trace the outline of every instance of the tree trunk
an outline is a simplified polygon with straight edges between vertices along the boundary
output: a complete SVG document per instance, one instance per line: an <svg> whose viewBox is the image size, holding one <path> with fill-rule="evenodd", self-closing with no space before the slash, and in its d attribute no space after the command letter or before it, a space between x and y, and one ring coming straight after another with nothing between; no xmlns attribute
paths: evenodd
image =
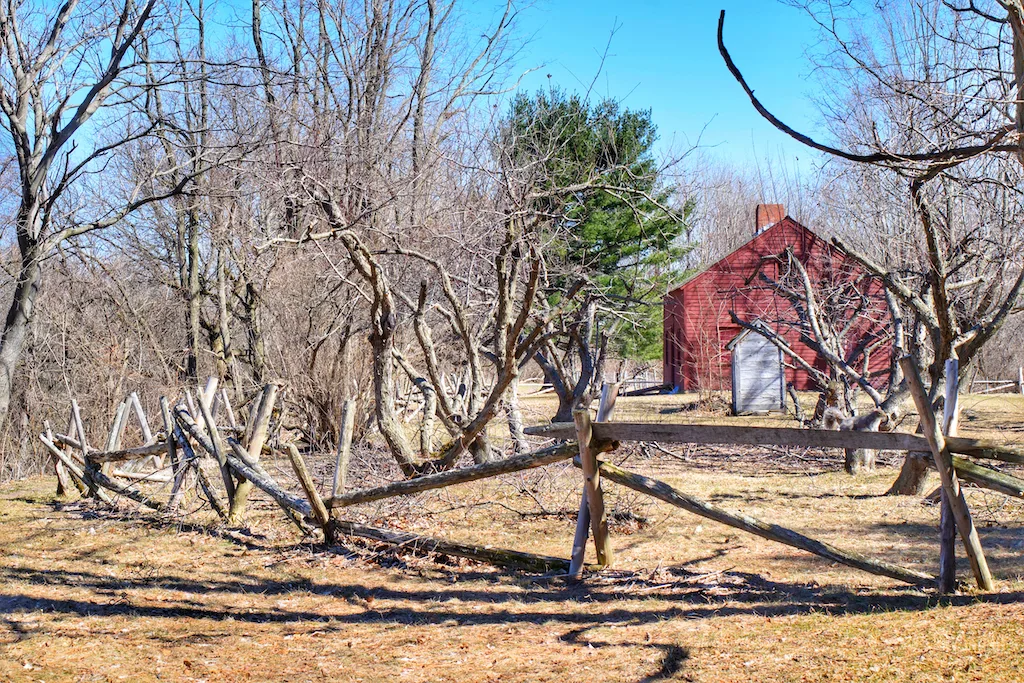
<svg viewBox="0 0 1024 683"><path fill-rule="evenodd" d="M520 409L518 392L519 380L518 375L510 384L506 394L506 412L510 435L513 442L514 452L517 454L528 452L530 449L523 430L524 426L523 417Z"/></svg>
<svg viewBox="0 0 1024 683"><path fill-rule="evenodd" d="M551 421L553 423L562 423L572 421L572 409L573 403L571 394L565 394L556 392L559 400L558 409Z"/></svg>
<svg viewBox="0 0 1024 683"><path fill-rule="evenodd" d="M226 247L222 246L218 248L217 263L217 294L218 316L218 334L220 341L220 353L218 357L218 376L222 384L230 383L235 393L240 394L240 377L231 338L228 295L227 268L226 261L228 256Z"/></svg>
<svg viewBox="0 0 1024 683"><path fill-rule="evenodd" d="M886 493L886 495L923 495L925 491L925 484L929 468L928 464L930 455L925 453L908 452L898 478Z"/></svg>
<svg viewBox="0 0 1024 683"><path fill-rule="evenodd" d="M36 254L36 244L22 245L22 257L17 281L0 340L0 425L6 424L13 392L15 375L19 365L32 318L42 279L42 269Z"/></svg>
<svg viewBox="0 0 1024 683"><path fill-rule="evenodd" d="M200 352L201 302L201 291L199 277L199 261L200 257L199 236L199 223L198 210L193 206L188 209L186 232L187 245L186 256L186 289L187 295L186 322L188 330L188 353L186 363L186 382L191 385L197 381L199 376L198 361Z"/></svg>
<svg viewBox="0 0 1024 683"><path fill-rule="evenodd" d="M493 461L489 441L483 433L469 444L468 449L472 455L474 463L478 465L487 463Z"/></svg>
<svg viewBox="0 0 1024 683"><path fill-rule="evenodd" d="M542 352L537 352L534 356L534 360L541 369L544 377L545 383L551 386L558 399L558 409L551 421L555 423L572 421L573 394L571 389L563 379L552 361Z"/></svg>
<svg viewBox="0 0 1024 683"><path fill-rule="evenodd" d="M926 452L909 452L906 457L897 479L886 493L886 495L924 495L927 476L930 468L931 454ZM944 392L944 381L940 382L933 380L933 388L930 400L934 401L936 396L941 396ZM920 423L914 433L923 434L923 429ZM902 384L900 386L910 386ZM933 410L935 406L933 402Z"/></svg>
<svg viewBox="0 0 1024 683"><path fill-rule="evenodd" d="M377 300L374 306L373 317L375 318L370 336L370 344L373 351L373 368L375 411L378 426L405 477L414 476L417 472L414 462L414 454L405 438L402 426L395 415L394 400L395 386L392 351L394 343L394 319L392 302ZM386 303L386 309L381 311L382 306Z"/></svg>
<svg viewBox="0 0 1024 683"><path fill-rule="evenodd" d="M250 280L245 286L244 306L246 315L246 333L248 348L248 358L254 383L259 384L265 383L267 375L266 357L261 320L260 301L258 292Z"/></svg>

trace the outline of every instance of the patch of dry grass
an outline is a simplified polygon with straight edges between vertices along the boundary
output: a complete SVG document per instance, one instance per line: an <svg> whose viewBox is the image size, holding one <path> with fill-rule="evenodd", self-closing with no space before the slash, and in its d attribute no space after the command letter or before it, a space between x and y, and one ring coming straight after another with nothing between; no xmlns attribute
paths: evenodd
<svg viewBox="0 0 1024 683"><path fill-rule="evenodd" d="M58 503L47 494L54 482L40 478L0 489L0 681L482 681L685 680L710 681L1019 681L1024 662L1024 508L971 491L970 498L1000 592L986 597L972 593L968 566L960 562L966 594L945 599L751 536L608 485L608 504L620 519L611 525L616 567L577 586L445 558L426 558L355 542L327 550L306 545L259 496L249 534L204 523L188 526L138 513L115 513L86 502ZM675 447L661 451L635 446L612 454L623 466L667 481L688 493L866 554L934 573L937 560L937 508L914 498L881 496L897 473L890 467L854 479L841 472L841 454L800 451ZM579 472L565 465L346 510L348 516L444 538L565 556L571 544L579 483ZM639 419L676 406L666 398L620 404L620 419ZM1014 397L987 423L1006 428L1020 405Z"/></svg>

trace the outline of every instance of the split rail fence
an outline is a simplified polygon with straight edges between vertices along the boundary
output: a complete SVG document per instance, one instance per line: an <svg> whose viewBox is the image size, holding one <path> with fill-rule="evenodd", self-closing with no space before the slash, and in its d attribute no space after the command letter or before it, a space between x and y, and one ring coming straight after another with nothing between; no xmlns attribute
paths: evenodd
<svg viewBox="0 0 1024 683"><path fill-rule="evenodd" d="M1024 395L1024 367L1019 367L1017 377L1013 379L993 380L980 380L976 379L972 380L969 386L970 393L976 393L983 394L987 393L1004 392L1008 390L1012 390L1016 393Z"/></svg>
<svg viewBox="0 0 1024 683"><path fill-rule="evenodd" d="M411 549L468 557L495 564L582 577L587 541L593 537L597 568L611 566L613 554L604 499L605 481L613 482L705 518L862 570L916 585L936 585L945 592L952 589L953 528L961 535L977 582L983 590L993 590L992 580L960 482L969 482L1021 500L1024 496L1024 480L978 463L979 459L1024 465L1024 449L955 435L956 388L953 382L942 427L935 421L915 367L906 361L903 365L922 419L923 434L834 431L782 428L613 422L618 385L604 385L595 421L587 409L574 412L574 422L527 428L528 433L562 441L546 448L492 462L426 475L373 488L345 490L352 429L352 405L346 403L330 496L320 493L298 448L290 442L271 446L271 421L278 388L269 384L250 404L245 424L238 423L225 391L218 392L212 379L194 401L190 393L172 407L165 398L160 400L163 429L154 435L136 394L128 397L118 410L103 450L89 446L77 403L73 400L67 433L55 434L48 424L41 439L55 460L59 488L77 487L81 493L110 503L120 496L161 512L175 512L187 487L195 486L225 523L239 524L245 513L248 492L254 486L269 495L304 533L319 528L329 543L343 535L358 536ZM662 482L616 466L600 456L619 447L623 441L888 450L930 453L942 481L944 513L941 528L940 578L840 548L790 529L723 509ZM581 503L569 559L456 543L354 523L338 518L345 507L459 484L571 460L582 470ZM284 488L261 464L262 456L277 451L285 457L294 471L302 494ZM130 415L135 415L145 442L141 447L123 449L120 444ZM219 483L211 480L200 465L211 458L220 474ZM153 482L171 485L167 498L142 487ZM153 471L144 472L141 463L148 459Z"/></svg>

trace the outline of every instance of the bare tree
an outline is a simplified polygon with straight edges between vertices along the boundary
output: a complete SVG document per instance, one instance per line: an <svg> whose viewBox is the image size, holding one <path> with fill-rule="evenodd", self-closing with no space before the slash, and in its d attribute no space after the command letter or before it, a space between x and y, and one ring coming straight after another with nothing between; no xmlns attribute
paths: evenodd
<svg viewBox="0 0 1024 683"><path fill-rule="evenodd" d="M18 258L16 282L0 340L0 421L8 415L12 388L34 311L47 257L67 241L114 225L136 210L180 192L183 184L148 193L149 179L124 186L123 191L106 181L105 192L88 201L78 189L105 168L118 148L150 134L155 125L123 117L147 89L136 51L139 36L151 20L157 2L153 0L139 4L131 0L116 4L70 0L54 11L48 3L9 3L0 8L0 30L4 52L0 67L0 108L18 169L17 205L13 221ZM117 132L108 137L99 134L100 121ZM85 131L91 133L93 144L85 144Z"/></svg>
<svg viewBox="0 0 1024 683"><path fill-rule="evenodd" d="M823 66L835 84L823 100L837 144L822 143L789 127L760 103L724 46L724 11L719 24L719 47L726 64L758 112L776 127L800 142L847 163L873 165L901 177L918 226L912 236L916 259L905 264L869 256L839 238L835 242L884 284L906 314L906 349L930 378L932 399L941 395L945 359L958 358L963 372L1016 308L1024 285L1024 272L1019 259L1022 235L1012 218L1018 214L1024 154L1024 12L1019 3L956 4L930 0L907 4L895 3L872 15L877 27L846 20L843 7L825 1L806 4L833 49ZM914 492L923 485L923 466L910 457L893 492Z"/></svg>

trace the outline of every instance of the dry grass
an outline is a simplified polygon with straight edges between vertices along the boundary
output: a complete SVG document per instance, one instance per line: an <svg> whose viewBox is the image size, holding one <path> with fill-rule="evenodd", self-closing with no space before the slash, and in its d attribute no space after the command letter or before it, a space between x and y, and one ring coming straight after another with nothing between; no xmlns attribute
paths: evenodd
<svg viewBox="0 0 1024 683"><path fill-rule="evenodd" d="M684 680L717 681L1019 681L1024 662L1024 506L972 492L971 499L1000 592L988 597L967 593L947 600L750 536L609 486L612 509L630 513L612 527L617 567L578 586L441 558L422 558L355 543L327 550L304 545L273 509L260 504L249 534L199 524L187 527L144 514L106 511L86 502L61 503L48 496L53 481L35 478L0 490L0 680L21 681L482 681ZM682 490L851 549L921 569L935 571L937 509L914 498L880 497L896 474L890 467L855 479L842 474L840 454L700 448L631 449L614 454L625 466L668 481ZM452 539L565 556L571 541L580 475L569 467L553 467L352 511L367 520ZM677 407L670 398L620 403L620 419L691 419L659 410ZM988 430L1007 430L1024 404L1015 399L999 403L1002 417L981 416ZM961 577L969 587L969 570L962 561Z"/></svg>

